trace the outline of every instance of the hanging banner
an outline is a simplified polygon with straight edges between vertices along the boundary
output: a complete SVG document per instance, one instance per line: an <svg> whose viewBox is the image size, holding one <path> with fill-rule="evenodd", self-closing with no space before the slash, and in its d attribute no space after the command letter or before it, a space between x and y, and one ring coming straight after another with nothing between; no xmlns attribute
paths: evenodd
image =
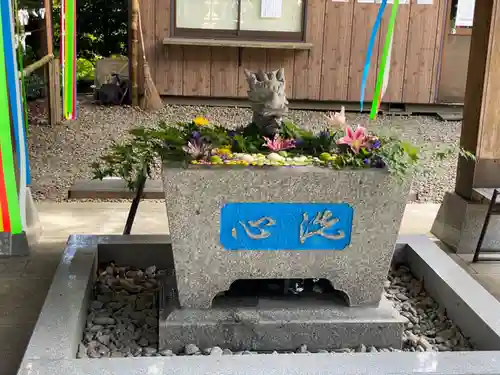
<svg viewBox="0 0 500 375"><path fill-rule="evenodd" d="M9 97L10 109L13 133L15 142L15 149L18 157L19 179L18 193L21 218L23 228L26 228L26 203L27 185L29 170L29 163L27 155L27 149L26 128L21 88L21 84L18 71L16 44L16 35L14 29L14 25L15 19L11 0L0 0L0 11L3 34L3 48L5 61L7 85ZM17 48L23 48L19 44Z"/></svg>
<svg viewBox="0 0 500 375"><path fill-rule="evenodd" d="M360 100L360 111L363 111L366 86L369 72L370 68L370 63L373 52L375 46L375 42L376 36L382 20L383 14L387 4L387 0L383 0L379 8L377 16L372 30L367 49L367 52L362 76Z"/></svg>
<svg viewBox="0 0 500 375"><path fill-rule="evenodd" d="M375 91L373 96L371 113L370 114L370 119L373 120L375 119L379 110L382 99L387 89L389 80L391 58L395 25L399 4L399 0L394 0L394 4L392 6L391 16L388 24L388 28L380 62L380 67L376 83Z"/></svg>
<svg viewBox="0 0 500 375"><path fill-rule="evenodd" d="M8 29L12 28L12 12L7 17L3 12L10 9L10 5L6 10L4 0L1 1L0 6L2 22L0 22L0 212L1 228L0 232L9 232L13 234L18 234L22 233L23 229L19 204L15 171L11 127L11 122L9 96L7 85L7 67L8 63L6 60L6 37L10 37ZM10 25L6 27L5 19L9 20Z"/></svg>
<svg viewBox="0 0 500 375"><path fill-rule="evenodd" d="M63 111L64 115L67 120L76 120L76 0L62 0L61 17L61 36L62 40L61 45L61 61L63 80Z"/></svg>

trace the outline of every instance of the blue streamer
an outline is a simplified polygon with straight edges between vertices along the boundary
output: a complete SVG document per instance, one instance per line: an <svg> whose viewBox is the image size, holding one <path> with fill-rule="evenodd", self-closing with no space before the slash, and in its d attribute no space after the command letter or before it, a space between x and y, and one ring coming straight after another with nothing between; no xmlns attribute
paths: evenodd
<svg viewBox="0 0 500 375"><path fill-rule="evenodd" d="M360 107L360 111L363 111L365 92L368 75L370 67L370 63L377 33L381 23L383 15L385 9L387 4L387 0L382 0L371 34L367 50L367 53L363 72L362 79L361 88Z"/></svg>
<svg viewBox="0 0 500 375"><path fill-rule="evenodd" d="M0 0L0 12L2 27L4 31L4 52L6 64L6 70L10 107L14 131L14 138L18 163L21 163L21 142L23 142L25 150L27 150L27 136L24 121L23 103L22 102L20 84L18 76L18 68L17 59L15 51L14 41L13 10L11 0ZM25 161L26 181L29 185L31 177L28 158L26 156ZM18 129L22 129L23 139L20 139ZM24 169L19 166L20 170Z"/></svg>

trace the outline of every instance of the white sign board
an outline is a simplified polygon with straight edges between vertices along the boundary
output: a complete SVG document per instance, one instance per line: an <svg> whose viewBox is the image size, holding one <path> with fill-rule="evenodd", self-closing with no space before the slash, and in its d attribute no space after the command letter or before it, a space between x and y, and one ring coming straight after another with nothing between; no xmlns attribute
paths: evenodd
<svg viewBox="0 0 500 375"><path fill-rule="evenodd" d="M402 4L409 4L409 0L400 0L399 2L400 6ZM388 0L387 3L388 4L394 4L394 0ZM383 1L381 0L376 0L376 3L380 3Z"/></svg>
<svg viewBox="0 0 500 375"><path fill-rule="evenodd" d="M417 4L420 5L431 5L433 4L433 0L417 0Z"/></svg>
<svg viewBox="0 0 500 375"><path fill-rule="evenodd" d="M261 0L261 18L281 18L282 14L283 1L281 0Z"/></svg>
<svg viewBox="0 0 500 375"><path fill-rule="evenodd" d="M473 19L475 3L475 0L458 0L455 26L460 26L473 27Z"/></svg>

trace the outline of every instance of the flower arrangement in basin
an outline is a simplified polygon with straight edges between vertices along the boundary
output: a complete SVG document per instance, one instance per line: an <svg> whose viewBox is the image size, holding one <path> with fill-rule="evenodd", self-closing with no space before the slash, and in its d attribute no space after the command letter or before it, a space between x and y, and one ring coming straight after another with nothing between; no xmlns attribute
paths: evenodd
<svg viewBox="0 0 500 375"><path fill-rule="evenodd" d="M118 176L123 178L132 190L136 185L138 180L150 174L151 167L159 158L165 162L174 161L182 161L190 165L199 165L211 167L231 167L235 166L256 167L295 167L313 165L328 168L340 169L345 168L385 168L394 175L402 176L409 173L419 161L418 148L395 137L376 134L359 125L354 127L347 125L343 107L341 112L328 114L324 130L318 133L303 129L290 122L283 121L278 131L272 136L264 136L254 123L235 130L212 124L204 117L197 117L191 121L174 124L160 123L154 128L138 127L130 131L132 138L122 144L113 144L109 153L100 157L101 161L93 164L95 178L101 179L107 176Z"/></svg>

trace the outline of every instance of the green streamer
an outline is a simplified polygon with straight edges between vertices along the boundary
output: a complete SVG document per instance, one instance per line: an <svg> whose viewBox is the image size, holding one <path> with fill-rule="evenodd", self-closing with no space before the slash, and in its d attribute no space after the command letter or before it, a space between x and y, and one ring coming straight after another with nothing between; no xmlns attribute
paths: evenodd
<svg viewBox="0 0 500 375"><path fill-rule="evenodd" d="M378 75L376 83L375 92L373 97L372 106L370 114L370 119L373 120L375 119L378 111L381 100L381 92L383 84L386 67L387 63L391 63L388 60L388 56L390 48L392 36L393 35L397 14L399 4L399 0L394 0L394 1L386 35L382 56L380 60L381 64Z"/></svg>
<svg viewBox="0 0 500 375"><path fill-rule="evenodd" d="M64 74L64 111L66 119L75 119L75 89L76 79L75 74L76 50L75 33L76 29L75 4L75 0L64 0L63 14L64 16L64 60L63 64Z"/></svg>
<svg viewBox="0 0 500 375"><path fill-rule="evenodd" d="M13 149L10 126L11 122L9 107L9 100L7 88L6 64L3 52L5 48L4 43L4 31L0 22L0 148L2 152L2 161L4 176L0 176L0 178L4 178L5 184L7 202L10 221L11 233L18 234L22 232L22 225L18 198L17 193L17 185L15 175L15 171Z"/></svg>

